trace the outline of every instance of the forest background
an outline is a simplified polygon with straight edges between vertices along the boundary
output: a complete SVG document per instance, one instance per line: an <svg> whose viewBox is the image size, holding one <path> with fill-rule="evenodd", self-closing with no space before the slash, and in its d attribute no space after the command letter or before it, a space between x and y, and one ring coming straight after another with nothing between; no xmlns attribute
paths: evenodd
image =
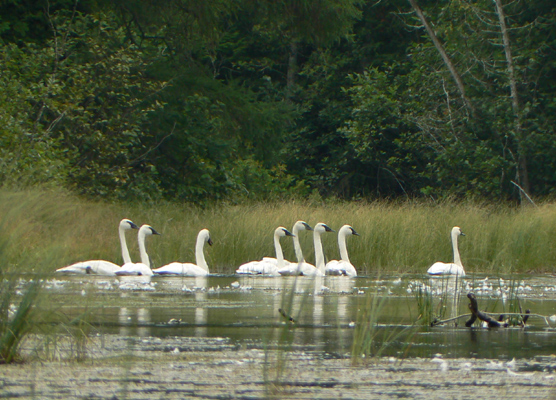
<svg viewBox="0 0 556 400"><path fill-rule="evenodd" d="M556 3L552 0L391 0L387 1L337 0L146 0L44 1L1 0L0 5L0 181L7 186L61 186L84 196L112 200L176 200L201 204L208 201L270 200L312 196L346 199L377 198L474 198L518 202L523 194L552 198L556 184L556 103L553 95L556 84Z"/></svg>

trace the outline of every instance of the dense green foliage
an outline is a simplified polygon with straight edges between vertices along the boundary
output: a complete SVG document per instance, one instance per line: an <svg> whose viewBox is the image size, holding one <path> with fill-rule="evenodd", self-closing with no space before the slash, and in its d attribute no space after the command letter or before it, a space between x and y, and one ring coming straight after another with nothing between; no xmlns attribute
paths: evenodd
<svg viewBox="0 0 556 400"><path fill-rule="evenodd" d="M521 2L482 0L473 1L395 0L384 2L356 0L216 1L170 0L166 2L130 0L102 1L45 0L26 2L0 1L0 179L4 185L60 185L83 195L116 199L168 199L201 203L208 200L275 199L312 195L341 198L423 196L436 198L469 196L496 199L519 199L523 191L536 196L550 196L556 185L556 113L552 90L555 85L556 4L551 0Z"/></svg>

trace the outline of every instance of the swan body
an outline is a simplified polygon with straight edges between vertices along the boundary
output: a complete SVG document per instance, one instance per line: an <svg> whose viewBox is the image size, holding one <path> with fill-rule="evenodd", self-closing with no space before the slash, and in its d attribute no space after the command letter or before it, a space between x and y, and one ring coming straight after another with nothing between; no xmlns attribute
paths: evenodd
<svg viewBox="0 0 556 400"><path fill-rule="evenodd" d="M458 247L458 236L466 236L461 230L461 228L456 226L452 228L451 235L452 244L453 248L454 259L453 263L436 262L428 269L427 273L431 275L452 275L465 276L464 268L461 261L459 252Z"/></svg>
<svg viewBox="0 0 556 400"><path fill-rule="evenodd" d="M274 244L276 255L276 262L266 260L254 261L243 264L236 270L236 273L241 274L254 274L275 275L279 275L278 270L284 267L284 261L283 252L280 243L280 237L289 236L293 236L293 234L284 227L277 227L274 233Z"/></svg>
<svg viewBox="0 0 556 400"><path fill-rule="evenodd" d="M195 251L196 263L184 263L174 262L153 270L153 273L157 275L170 275L193 276L207 276L209 273L209 269L203 251L205 243L208 243L211 247L213 243L210 237L210 232L206 229L202 229L197 236Z"/></svg>
<svg viewBox="0 0 556 400"><path fill-rule="evenodd" d="M329 227L323 223L317 223L314 229L313 236L315 252L315 268L312 273L306 275L321 276L325 275L325 257L322 245L321 235L326 232L335 232Z"/></svg>
<svg viewBox="0 0 556 400"><path fill-rule="evenodd" d="M326 264L325 271L325 275L336 275L357 276L357 272L355 268L351 263L349 259L347 250L346 241L346 237L349 235L353 235L360 236L350 225L345 225L339 230L338 237L338 241L341 260L332 260Z"/></svg>
<svg viewBox="0 0 556 400"><path fill-rule="evenodd" d="M73 264L56 270L56 272L76 274L89 274L106 275L111 276L121 269L121 267L113 262L102 260L90 260L88 261L78 262ZM131 261L126 241L125 234L126 231L134 229L139 229L137 225L128 219L122 219L119 224L119 236L124 263L129 263Z"/></svg>
<svg viewBox="0 0 556 400"><path fill-rule="evenodd" d="M146 236L155 235L160 235L157 231L149 225L143 225L139 230L138 237L138 241L141 258L141 263L127 263L122 266L120 270L114 273L119 276L126 275L131 275L152 276L153 273L150 267L150 260L148 254L146 250L146 243L145 245Z"/></svg>

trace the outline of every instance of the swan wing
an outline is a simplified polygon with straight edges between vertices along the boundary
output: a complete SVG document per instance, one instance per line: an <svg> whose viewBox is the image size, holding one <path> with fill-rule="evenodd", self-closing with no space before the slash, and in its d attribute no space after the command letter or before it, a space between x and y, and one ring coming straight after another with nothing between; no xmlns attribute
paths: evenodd
<svg viewBox="0 0 556 400"><path fill-rule="evenodd" d="M278 268L278 273L283 276L295 276L300 275L302 274L301 267L301 263L297 263L285 262L285 266L279 269Z"/></svg>
<svg viewBox="0 0 556 400"><path fill-rule="evenodd" d="M465 272L462 266L460 266L454 263L450 263L436 262L428 269L427 273L430 275L454 275L465 276Z"/></svg>
<svg viewBox="0 0 556 400"><path fill-rule="evenodd" d="M72 274L91 274L112 276L121 269L121 267L111 262L103 260L88 260L90 261L78 262L73 264L62 268L57 269L56 272Z"/></svg>
<svg viewBox="0 0 556 400"><path fill-rule="evenodd" d="M241 274L256 274L275 275L279 275L277 266L270 262L260 261L254 261L241 265L236 271L236 273Z"/></svg>
<svg viewBox="0 0 556 400"><path fill-rule="evenodd" d="M120 270L114 273L119 276L129 275L152 276L153 273L150 267L143 263L127 263L122 266Z"/></svg>
<svg viewBox="0 0 556 400"><path fill-rule="evenodd" d="M306 276L311 276L318 275L320 271L313 265L304 261L298 263L291 263L280 269L278 271L280 275L287 276L295 276L299 275Z"/></svg>
<svg viewBox="0 0 556 400"><path fill-rule="evenodd" d="M265 262L273 264L277 267L278 267L278 261L276 258L270 257L263 257L261 261L260 259L261 262ZM290 266L291 264L295 265L299 264L296 262L292 262L285 259L284 260L284 268Z"/></svg>
<svg viewBox="0 0 556 400"><path fill-rule="evenodd" d="M317 275L318 276L322 276L322 272L314 266L314 265L304 261L304 262L301 263L300 268L301 274L304 276L313 276Z"/></svg>
<svg viewBox="0 0 556 400"><path fill-rule="evenodd" d="M195 264L191 263L181 263L175 262L153 270L153 273L157 275L170 275L193 276L204 276L208 275L208 271L207 271Z"/></svg>
<svg viewBox="0 0 556 400"><path fill-rule="evenodd" d="M340 275L353 276L357 276L357 272L354 266L350 263L346 261L340 260L332 260L326 264L325 271L325 275Z"/></svg>
<svg viewBox="0 0 556 400"><path fill-rule="evenodd" d="M236 271L236 273L241 274L254 274L258 273L257 270L257 265L260 261L253 261L240 265Z"/></svg>

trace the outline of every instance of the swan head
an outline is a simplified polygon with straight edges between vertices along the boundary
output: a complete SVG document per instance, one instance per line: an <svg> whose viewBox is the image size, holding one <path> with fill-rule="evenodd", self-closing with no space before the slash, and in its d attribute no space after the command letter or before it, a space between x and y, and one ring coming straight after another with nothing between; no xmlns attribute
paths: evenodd
<svg viewBox="0 0 556 400"><path fill-rule="evenodd" d="M143 224L139 230L139 234L146 235L160 235L152 226L145 224L144 226Z"/></svg>
<svg viewBox="0 0 556 400"><path fill-rule="evenodd" d="M139 229L139 227L129 219L122 219L120 222L120 227L125 230L138 229Z"/></svg>
<svg viewBox="0 0 556 400"><path fill-rule="evenodd" d="M463 232L460 227L456 226L452 228L452 235L462 236L466 236Z"/></svg>
<svg viewBox="0 0 556 400"><path fill-rule="evenodd" d="M298 221L297 221L294 226L294 231L297 230L302 230L313 231L313 228L308 224L304 221L300 221L302 220Z"/></svg>
<svg viewBox="0 0 556 400"><path fill-rule="evenodd" d="M324 223L317 223L319 224L315 225L314 231L319 233L330 232L336 232Z"/></svg>
<svg viewBox="0 0 556 400"><path fill-rule="evenodd" d="M349 225L344 225L340 230L340 232L344 232L344 234L349 235L354 235L359 236L359 234L355 231L353 227Z"/></svg>
<svg viewBox="0 0 556 400"><path fill-rule="evenodd" d="M281 227L276 228L275 233L275 235L280 237L289 236L295 236L295 235L285 228L286 227Z"/></svg>
<svg viewBox="0 0 556 400"><path fill-rule="evenodd" d="M202 229L199 233L199 237L201 238L212 247L213 243L211 239L210 234L208 229Z"/></svg>

